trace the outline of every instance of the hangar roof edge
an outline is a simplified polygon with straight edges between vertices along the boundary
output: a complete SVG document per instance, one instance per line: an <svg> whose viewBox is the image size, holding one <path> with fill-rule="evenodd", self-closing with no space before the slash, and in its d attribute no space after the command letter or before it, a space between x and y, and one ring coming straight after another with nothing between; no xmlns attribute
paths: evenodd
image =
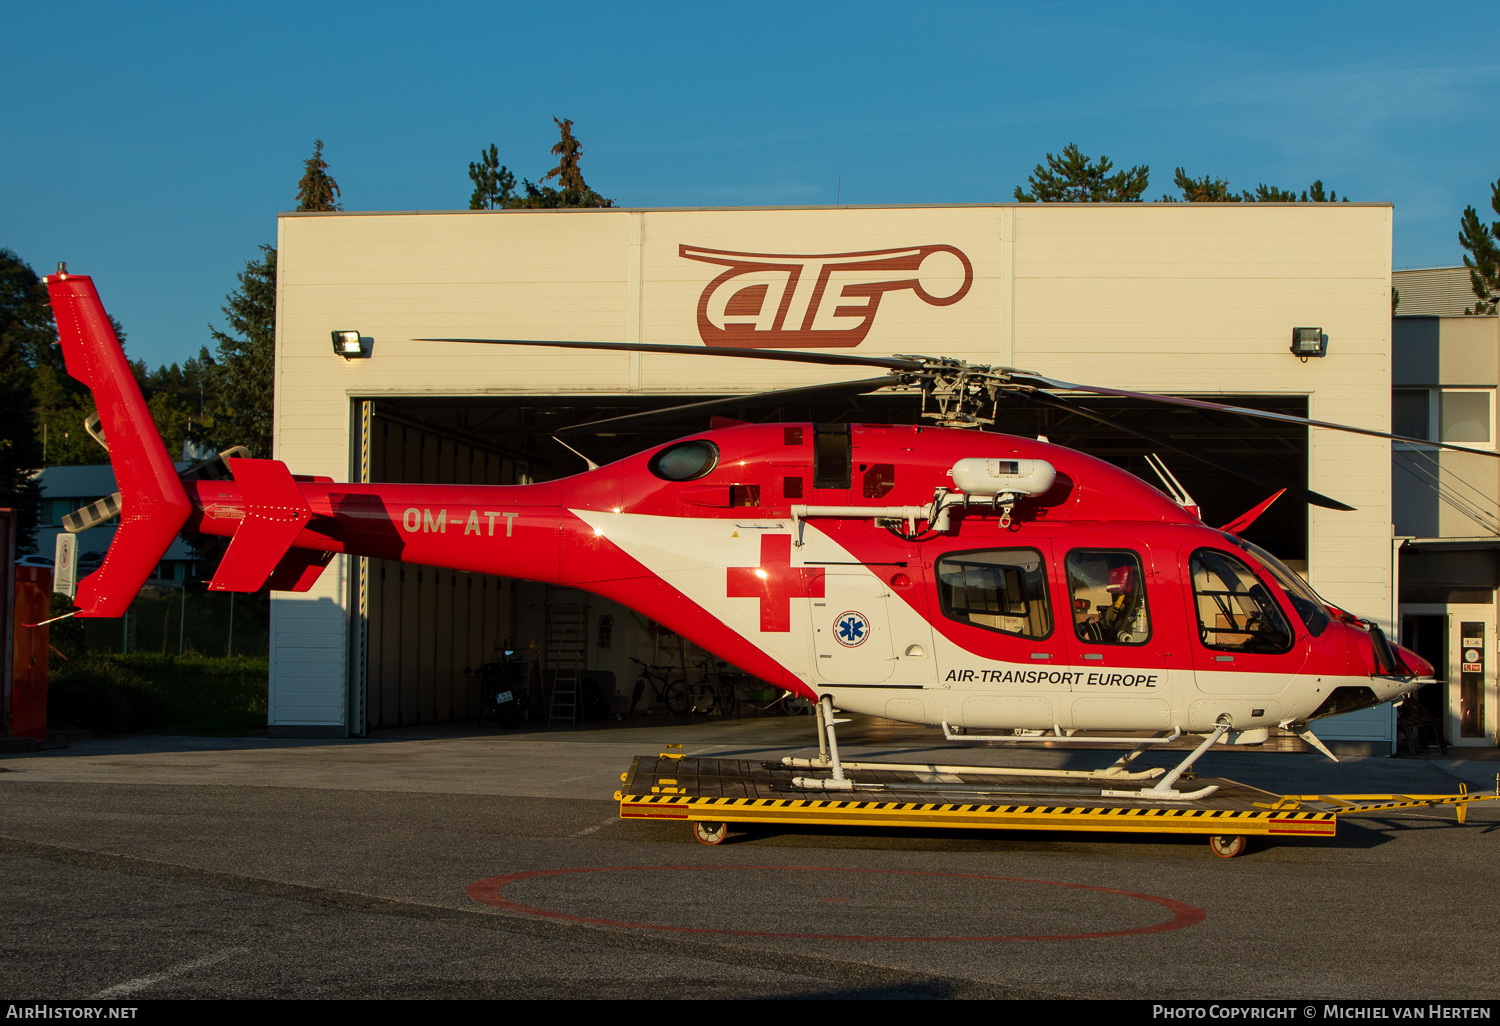
<svg viewBox="0 0 1500 1026"><path fill-rule="evenodd" d="M989 203L867 204L738 206L718 207L702 206L576 208L483 210L453 209L420 210L299 212L295 211L278 212L278 218L323 218L426 215L556 215L670 212L774 211L940 209L1023 209L1097 207L1139 209L1225 208L1232 209L1292 208L1311 209L1394 208L1394 203L1385 202L1293 203L1168 203L1157 202L1039 203L995 202Z"/></svg>

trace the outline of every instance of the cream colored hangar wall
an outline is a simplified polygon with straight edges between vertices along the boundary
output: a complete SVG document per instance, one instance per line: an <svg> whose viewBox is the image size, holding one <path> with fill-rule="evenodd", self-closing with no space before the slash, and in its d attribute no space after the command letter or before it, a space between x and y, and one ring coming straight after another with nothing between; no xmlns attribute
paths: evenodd
<svg viewBox="0 0 1500 1026"><path fill-rule="evenodd" d="M1393 209L1387 204L1118 204L1013 207L1013 363L1069 380L1142 390L1223 398L1236 393L1306 395L1309 417L1389 432L1391 383L1390 265ZM1384 440L1313 428L1309 447L1309 486L1357 507L1353 512L1310 508L1308 577L1325 599L1393 627L1390 444ZM1318 733L1332 739L1392 738L1394 712L1385 707L1320 722ZM1303 362L1289 352L1292 327L1320 327L1328 339L1327 356Z"/></svg>
<svg viewBox="0 0 1500 1026"><path fill-rule="evenodd" d="M473 336L848 349L862 354L929 353L1021 366L1066 379L1138 389L1222 396L1245 393L1308 395L1310 416L1389 429L1391 208L1386 205L1127 205L538 211L283 215L279 227L276 456L301 473L350 475L351 396L446 394L673 394L755 390L846 378L849 371L764 362L742 366L692 357L515 351L410 341L423 336ZM1382 441L1314 431L1310 485L1357 505L1357 513L1312 513L1309 576L1330 601L1386 619L1391 606L1390 455ZM338 558L311 592L273 600L271 723L338 728L346 721L348 568ZM1288 352L1292 327L1319 326L1329 337L1329 356L1302 363ZM332 329L355 329L374 340L371 358L345 361L331 352Z"/></svg>

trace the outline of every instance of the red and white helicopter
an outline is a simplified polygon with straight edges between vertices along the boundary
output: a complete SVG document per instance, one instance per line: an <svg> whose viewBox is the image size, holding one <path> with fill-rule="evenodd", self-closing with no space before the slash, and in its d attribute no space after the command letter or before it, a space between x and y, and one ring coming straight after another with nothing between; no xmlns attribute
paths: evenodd
<svg viewBox="0 0 1500 1026"><path fill-rule="evenodd" d="M1316 718L1401 699L1432 675L1429 662L1387 641L1378 627L1328 604L1280 560L1235 535L1264 505L1222 530L1208 527L1168 473L1170 496L1120 468L1047 441L965 429L1006 394L1067 406L1060 392L1089 392L1184 404L1385 437L1384 433L1194 400L1142 395L943 359L655 346L634 349L879 367L884 377L789 392L917 387L940 426L780 423L719 426L561 480L515 486L351 484L293 474L281 461L226 456L178 476L159 438L91 280L62 269L46 279L69 372L92 389L117 476L120 529L101 567L77 585L78 616L121 616L176 534L185 529L230 539L210 588L307 590L337 552L569 586L625 604L772 685L818 701L823 773L797 779L803 788L852 788L834 738L835 708L942 727L949 737L1057 742L1081 730L1139 745L1108 769L1073 775L1142 783L1130 796L1177 801L1207 793L1176 791L1179 776L1214 742L1255 743L1278 725L1321 747L1307 725ZM1184 734L1203 734L1200 746L1169 772L1128 770L1142 746ZM73 530L115 513L107 502L72 516ZM748 402L740 397L677 408L698 415ZM629 417L579 427L614 431ZM1299 488L1307 501L1338 505Z"/></svg>

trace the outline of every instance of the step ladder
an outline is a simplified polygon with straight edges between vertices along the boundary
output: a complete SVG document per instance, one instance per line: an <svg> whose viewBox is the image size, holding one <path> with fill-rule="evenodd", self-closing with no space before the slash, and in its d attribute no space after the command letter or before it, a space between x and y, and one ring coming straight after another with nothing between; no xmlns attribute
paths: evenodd
<svg viewBox="0 0 1500 1026"><path fill-rule="evenodd" d="M556 671L554 679L548 721L578 722L578 672L571 668L564 668Z"/></svg>
<svg viewBox="0 0 1500 1026"><path fill-rule="evenodd" d="M552 693L548 720L578 723L580 711L580 686L587 659L588 603L583 592L549 586L546 594L544 668L552 673Z"/></svg>

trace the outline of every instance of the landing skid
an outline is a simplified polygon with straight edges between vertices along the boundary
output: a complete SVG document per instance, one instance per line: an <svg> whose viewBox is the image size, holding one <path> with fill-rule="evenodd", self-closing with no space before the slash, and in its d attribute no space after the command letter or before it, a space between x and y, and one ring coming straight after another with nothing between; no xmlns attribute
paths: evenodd
<svg viewBox="0 0 1500 1026"><path fill-rule="evenodd" d="M854 772L902 771L932 776L932 790L955 790L954 783L935 778L963 775L1048 778L1076 781L1132 781L1159 780L1150 787L1133 790L1099 789L1097 797L1174 801L1196 801L1216 792L1217 784L1191 791L1179 791L1174 786L1200 756L1227 733L1231 725L1221 722L1189 755L1168 772L1158 768L1132 772L1127 767L1150 746L1171 741L1182 735L1180 729L1150 738L1089 738L1091 742L1133 743L1136 747L1102 770L1053 770L1034 768L957 766L953 765L843 762L839 756L835 726L848 720L837 719L830 694L821 697L815 709L820 753L816 759L783 758L780 763L788 768L829 769L830 777L795 776L791 781L794 788L813 791L885 790L885 784L860 784L848 774ZM1050 791L1043 787L995 788L970 783L962 788L978 794L1018 794L1079 793L1076 786ZM1015 737L960 736L967 740L1067 740L1055 727L1055 736ZM945 738L956 739L947 723L943 724Z"/></svg>

